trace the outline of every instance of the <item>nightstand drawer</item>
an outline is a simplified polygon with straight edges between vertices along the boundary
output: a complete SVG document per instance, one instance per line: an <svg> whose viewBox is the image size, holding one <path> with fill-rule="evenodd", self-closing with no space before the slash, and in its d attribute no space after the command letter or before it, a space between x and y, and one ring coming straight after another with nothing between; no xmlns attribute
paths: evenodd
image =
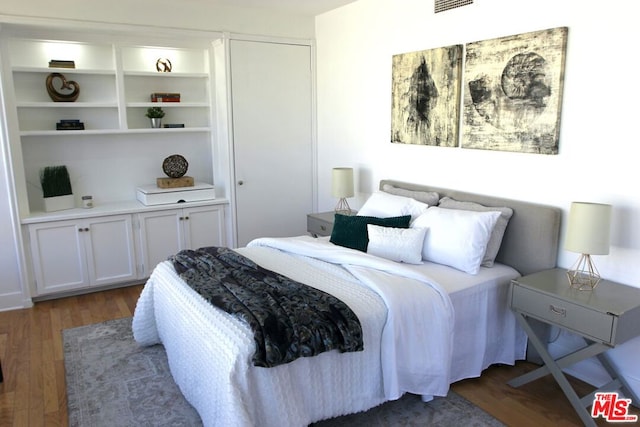
<svg viewBox="0 0 640 427"><path fill-rule="evenodd" d="M310 215L307 215L307 231L313 235L323 236L327 236L331 235L333 227L333 222L329 221Z"/></svg>
<svg viewBox="0 0 640 427"><path fill-rule="evenodd" d="M514 283L512 290L512 298L511 305L512 309L550 324L563 327L593 340L613 345L613 332L615 328L616 316L563 300L546 294L522 287Z"/></svg>

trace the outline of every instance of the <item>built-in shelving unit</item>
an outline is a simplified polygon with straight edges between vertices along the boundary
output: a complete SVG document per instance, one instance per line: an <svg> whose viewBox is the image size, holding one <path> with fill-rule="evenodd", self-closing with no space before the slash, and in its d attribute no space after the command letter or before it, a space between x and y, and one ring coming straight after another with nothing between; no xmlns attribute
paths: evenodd
<svg viewBox="0 0 640 427"><path fill-rule="evenodd" d="M2 49L8 59L3 65L6 72L3 79L8 107L16 121L9 120L12 151L21 218L25 219L40 215L42 204L39 183L39 171L44 165L63 164L68 166L77 203L82 194L92 194L96 203L113 203L135 198L135 187L154 182L162 173L160 166L164 157L178 152L190 161L189 174L201 182L213 183L213 167L214 123L211 53L211 40L164 42L157 45L138 38L114 37L114 42L105 42L106 38L72 35L53 30L45 38L16 36L9 30L2 37ZM61 73L67 81L76 82L81 89L76 102L55 102L48 95L45 82L50 73ZM151 106L161 106L165 112L162 125L181 125L185 127L152 128L145 112ZM151 102L150 94L160 92L180 93L180 102ZM62 120L79 120L85 125L83 130L56 130L56 123ZM49 60L74 60L75 68L49 67ZM158 72L155 62L166 58L172 65L171 72ZM104 162L111 163L118 178L110 177ZM53 85L60 91L61 78L54 78ZM141 157L137 163L134 156Z"/></svg>
<svg viewBox="0 0 640 427"><path fill-rule="evenodd" d="M103 286L118 285L147 277L154 266L171 253L193 245L227 245L228 202L221 193L215 200L157 206L144 206L136 200L136 187L156 183L156 178L164 176L161 163L168 156L181 153L189 162L188 174L198 182L214 184L215 121L212 55L212 39L190 35L183 38L157 32L82 32L5 24L0 30L0 42L2 90L11 164L28 268L29 284L33 297L46 297ZM54 165L67 165L77 208L44 213L39 177L41 168ZM56 102L49 96L46 81L50 73L59 73L68 81L76 82L81 90L75 102ZM145 111L151 106L161 106L165 112L162 124L179 124L185 127L152 128ZM151 102L151 93L180 93L180 102ZM57 130L56 123L65 120L79 120L85 125L82 130ZM92 195L96 208L81 209L81 195ZM159 59L170 60L171 72L157 71L156 64ZM48 66L51 60L74 61L74 68ZM62 94L61 78L55 77L52 85Z"/></svg>

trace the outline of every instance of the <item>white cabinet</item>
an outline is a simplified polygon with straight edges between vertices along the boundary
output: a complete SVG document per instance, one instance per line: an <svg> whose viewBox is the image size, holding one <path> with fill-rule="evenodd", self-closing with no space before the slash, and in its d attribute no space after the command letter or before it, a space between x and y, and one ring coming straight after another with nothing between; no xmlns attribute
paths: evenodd
<svg viewBox="0 0 640 427"><path fill-rule="evenodd" d="M225 234L224 207L220 205L215 205L156 211L140 213L137 215L140 227L140 249L142 266L141 275L145 277L149 276L156 265L182 249L195 249L206 246L226 246Z"/></svg>
<svg viewBox="0 0 640 427"><path fill-rule="evenodd" d="M35 283L33 297L48 296L65 293L89 291L93 288L121 284L138 283L149 276L156 265L182 249L209 246L226 246L225 227L225 210L228 203L215 203L179 208L174 206L165 208L128 208L129 213L96 216L92 217L31 222L27 225Z"/></svg>
<svg viewBox="0 0 640 427"><path fill-rule="evenodd" d="M41 295L135 280L137 276L135 247L132 220L132 216L127 214L72 220L45 222L28 225L29 231L37 295Z"/></svg>

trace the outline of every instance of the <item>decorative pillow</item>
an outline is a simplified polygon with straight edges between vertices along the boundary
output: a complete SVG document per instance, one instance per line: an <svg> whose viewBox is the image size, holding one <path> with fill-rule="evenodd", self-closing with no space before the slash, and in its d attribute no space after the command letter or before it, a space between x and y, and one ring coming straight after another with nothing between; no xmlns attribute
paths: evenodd
<svg viewBox="0 0 640 427"><path fill-rule="evenodd" d="M422 258L422 249L425 237L426 229L422 228L399 228L385 227L369 224L367 226L369 242L367 249L367 253L388 259L394 261L415 264L421 264Z"/></svg>
<svg viewBox="0 0 640 427"><path fill-rule="evenodd" d="M384 192L374 192L368 199L359 211L357 215L364 216L383 217L381 218L389 217L409 215L414 219L427 210L428 205L411 198L392 195Z"/></svg>
<svg viewBox="0 0 640 427"><path fill-rule="evenodd" d="M487 267L492 267L502 242L503 237L509 221L513 214L513 210L508 207L488 207L474 202L458 201L448 197L443 197L440 201L438 206L443 208L452 209L459 209L471 211L478 211L482 212L491 211L496 211L500 212L500 216L497 221L492 233L481 265Z"/></svg>
<svg viewBox="0 0 640 427"><path fill-rule="evenodd" d="M408 228L411 219L410 215L385 218L381 218L366 216L351 216L335 214L333 228L330 240L334 244L366 252L368 243L367 225L372 224L381 226L403 228Z"/></svg>
<svg viewBox="0 0 640 427"><path fill-rule="evenodd" d="M486 212L476 212L464 210L445 209L437 207L431 207L413 222L412 228L427 228L422 254L423 259L429 261L450 266L470 274L477 274L484 256L492 231L500 215L498 211Z"/></svg>
<svg viewBox="0 0 640 427"><path fill-rule="evenodd" d="M440 198L439 193L435 192L423 191L417 191L404 189L393 186L389 184L384 184L382 191L394 195L412 198L418 201L429 205L430 206L437 206L438 202Z"/></svg>

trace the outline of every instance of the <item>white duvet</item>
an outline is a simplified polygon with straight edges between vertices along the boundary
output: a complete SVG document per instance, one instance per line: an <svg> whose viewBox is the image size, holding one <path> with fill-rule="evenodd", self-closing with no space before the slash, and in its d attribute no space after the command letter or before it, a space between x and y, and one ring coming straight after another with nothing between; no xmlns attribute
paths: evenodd
<svg viewBox="0 0 640 427"><path fill-rule="evenodd" d="M245 323L211 306L192 290L177 276L170 263L164 262L157 266L142 292L136 308L133 323L134 338L142 345L163 344L166 350L172 375L186 398L197 409L206 426L305 426L314 421L369 409L387 400L397 399L406 392L423 395L425 399L446 395L450 384L454 320L453 308L448 294L425 274L417 269L352 250L337 247L325 240L303 236L284 239L258 239L238 251L262 266L333 294L349 305L361 321L365 351L345 353L333 351L272 368L254 367L251 362L254 346L251 331Z"/></svg>

